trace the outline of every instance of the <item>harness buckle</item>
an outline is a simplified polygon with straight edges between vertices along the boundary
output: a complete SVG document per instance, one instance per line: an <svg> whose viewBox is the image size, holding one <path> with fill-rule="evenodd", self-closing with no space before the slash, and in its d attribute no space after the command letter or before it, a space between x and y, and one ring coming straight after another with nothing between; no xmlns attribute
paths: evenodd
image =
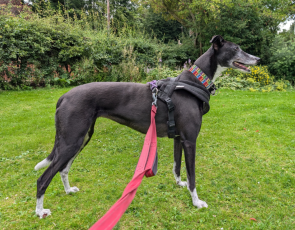
<svg viewBox="0 0 295 230"><path fill-rule="evenodd" d="M175 121L174 120L172 121L167 121L167 122L169 128L175 127Z"/></svg>
<svg viewBox="0 0 295 230"><path fill-rule="evenodd" d="M152 96L153 100L152 105L155 105L157 108L157 99L158 89L156 88L155 87L152 91Z"/></svg>
<svg viewBox="0 0 295 230"><path fill-rule="evenodd" d="M216 96L218 94L216 93L217 89L216 87L213 83L212 86L208 89L209 91L212 96Z"/></svg>
<svg viewBox="0 0 295 230"><path fill-rule="evenodd" d="M174 110L174 104L173 104L171 99L170 98L166 98L165 101L167 103L168 111L170 112Z"/></svg>

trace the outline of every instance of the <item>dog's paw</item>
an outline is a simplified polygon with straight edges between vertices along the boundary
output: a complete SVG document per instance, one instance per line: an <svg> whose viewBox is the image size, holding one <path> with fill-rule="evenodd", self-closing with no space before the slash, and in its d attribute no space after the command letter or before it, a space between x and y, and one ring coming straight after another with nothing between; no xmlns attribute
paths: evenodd
<svg viewBox="0 0 295 230"><path fill-rule="evenodd" d="M201 208L208 208L208 206L206 202L198 199L199 200L193 200L193 205L200 209Z"/></svg>
<svg viewBox="0 0 295 230"><path fill-rule="evenodd" d="M187 182L183 181L177 181L177 183L176 181L177 185L182 186L180 187L184 187L187 186Z"/></svg>
<svg viewBox="0 0 295 230"><path fill-rule="evenodd" d="M73 193L75 193L79 191L79 188L75 187L71 187L70 189L66 191L66 194Z"/></svg>
<svg viewBox="0 0 295 230"><path fill-rule="evenodd" d="M50 215L51 215L51 211L48 209L44 209L40 210L36 210L36 215L40 217L40 219L44 218Z"/></svg>

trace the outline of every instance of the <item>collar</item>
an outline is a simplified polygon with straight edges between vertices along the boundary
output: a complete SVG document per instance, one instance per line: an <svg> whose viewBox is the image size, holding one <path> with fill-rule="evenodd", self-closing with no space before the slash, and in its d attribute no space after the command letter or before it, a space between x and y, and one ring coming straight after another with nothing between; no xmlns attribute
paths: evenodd
<svg viewBox="0 0 295 230"><path fill-rule="evenodd" d="M190 72L194 74L201 83L209 90L209 88L210 88L214 85L213 83L200 68L195 65L193 65L189 70Z"/></svg>

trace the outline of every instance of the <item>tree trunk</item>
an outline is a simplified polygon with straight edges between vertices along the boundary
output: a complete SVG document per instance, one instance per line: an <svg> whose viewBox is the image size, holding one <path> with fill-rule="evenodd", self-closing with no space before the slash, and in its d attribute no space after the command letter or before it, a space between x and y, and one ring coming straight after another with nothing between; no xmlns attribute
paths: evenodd
<svg viewBox="0 0 295 230"><path fill-rule="evenodd" d="M199 37L200 42L199 42L200 56L203 54L202 49L202 44L201 37Z"/></svg>
<svg viewBox="0 0 295 230"><path fill-rule="evenodd" d="M107 0L107 26L108 32L110 29L110 7L109 0Z"/></svg>

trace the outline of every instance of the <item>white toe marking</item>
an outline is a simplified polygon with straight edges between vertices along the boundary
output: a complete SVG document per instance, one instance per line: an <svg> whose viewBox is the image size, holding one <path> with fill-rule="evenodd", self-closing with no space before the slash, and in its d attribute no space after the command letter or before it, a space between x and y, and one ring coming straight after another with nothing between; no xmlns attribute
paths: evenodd
<svg viewBox="0 0 295 230"><path fill-rule="evenodd" d="M41 219L46 217L47 216L51 215L51 211L48 209L43 209L43 207L44 195L41 196L41 197L37 199L36 212L37 216L41 217L39 218Z"/></svg>
<svg viewBox="0 0 295 230"><path fill-rule="evenodd" d="M198 208L204 208L202 207L208 208L208 207L207 203L199 199L195 188L193 191L194 192L190 192L191 194L193 205L197 207Z"/></svg>
<svg viewBox="0 0 295 230"><path fill-rule="evenodd" d="M60 172L62 182L63 182L64 187L66 194L78 192L80 190L76 187L70 187L68 176L69 171L71 166L73 162L76 157L84 147L86 143L89 139L89 131L88 131L85 137L82 145L79 150L75 155L68 163L66 167Z"/></svg>
<svg viewBox="0 0 295 230"><path fill-rule="evenodd" d="M69 187L71 188L67 190L66 193L66 194L78 192L79 190L79 188L75 187Z"/></svg>
<svg viewBox="0 0 295 230"><path fill-rule="evenodd" d="M176 162L174 162L173 168L173 172L176 182L178 185L183 187L187 186L187 182L183 181L181 181L181 177L179 175L178 177L176 173L175 172Z"/></svg>
<svg viewBox="0 0 295 230"><path fill-rule="evenodd" d="M176 182L178 185L183 187L187 186L187 182L183 181L182 180L181 182L179 177L179 181Z"/></svg>

